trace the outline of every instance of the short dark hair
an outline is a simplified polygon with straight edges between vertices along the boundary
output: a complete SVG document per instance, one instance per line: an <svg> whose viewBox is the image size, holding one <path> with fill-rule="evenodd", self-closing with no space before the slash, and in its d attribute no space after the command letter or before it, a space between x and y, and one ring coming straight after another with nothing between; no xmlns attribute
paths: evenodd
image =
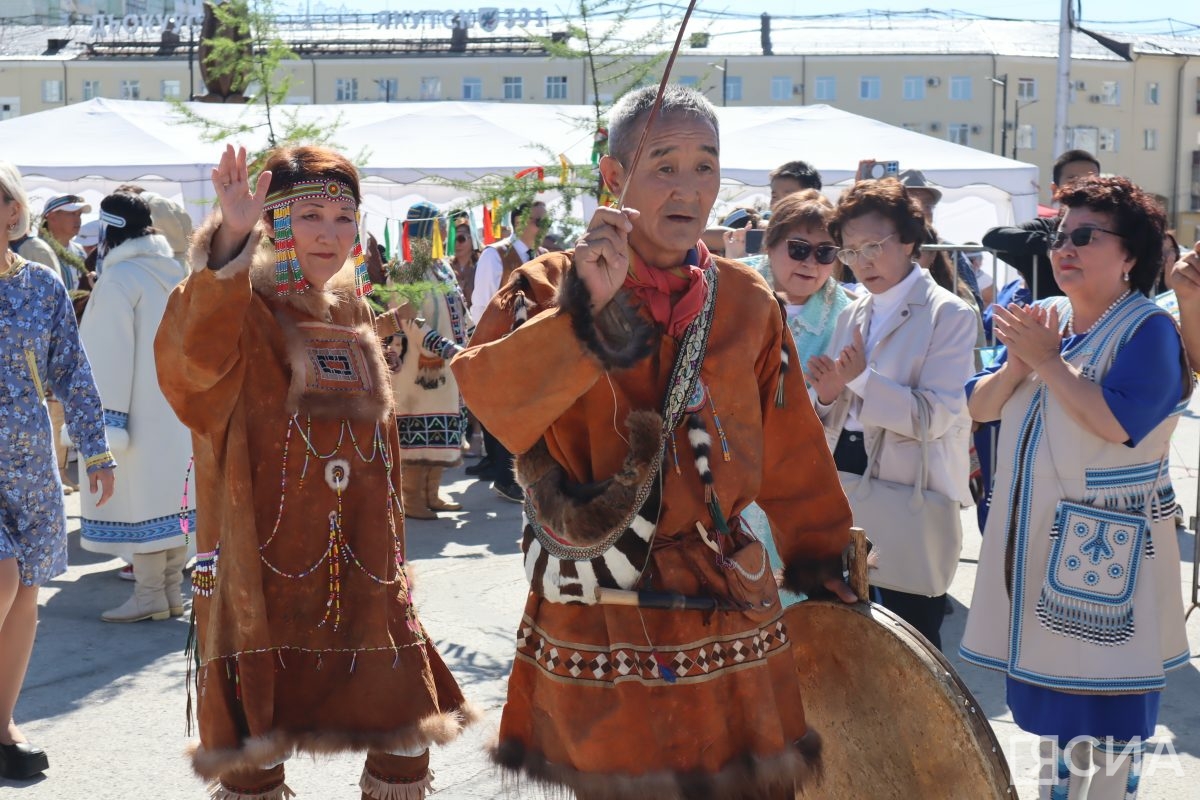
<svg viewBox="0 0 1200 800"><path fill-rule="evenodd" d="M535 200L531 202L523 202L516 206L510 211L509 218L511 227L515 232L521 219L528 215L532 208L539 205L545 206L545 202L540 200Z"/></svg>
<svg viewBox="0 0 1200 800"><path fill-rule="evenodd" d="M626 168L632 166L628 162L633 156L645 117L653 107L657 94L657 86L646 86L623 95L614 105L609 113L609 153ZM669 83L665 88L659 114L662 118L670 114L681 114L704 120L711 124L719 139L719 125L714 107L702 93L693 88Z"/></svg>
<svg viewBox="0 0 1200 800"><path fill-rule="evenodd" d="M100 204L101 211L125 220L124 228L109 224L105 226L104 238L102 243L107 253L126 241L157 233L152 224L152 217L150 205L142 196L127 192L117 192L104 197Z"/></svg>
<svg viewBox="0 0 1200 800"><path fill-rule="evenodd" d="M769 173L769 181L773 181L779 178L784 178L797 181L803 189L809 189L822 190L822 182L820 174L813 166L802 160L788 162L776 168Z"/></svg>
<svg viewBox="0 0 1200 800"><path fill-rule="evenodd" d="M875 180L865 180L856 182L842 194L828 225L829 232L835 242L842 245L842 227L846 222L873 212L877 212L892 222L902 243L916 245L924 241L926 234L926 222L920 206L912 197L906 188L894 177Z"/></svg>
<svg viewBox="0 0 1200 800"><path fill-rule="evenodd" d="M1166 218L1161 206L1150 196L1126 178L1116 177L1086 176L1058 190L1054 198L1064 208L1087 208L1098 213L1108 213L1113 216L1115 228L1128 255L1135 260L1129 275L1130 285L1144 295L1151 293L1163 264L1163 240L1166 229Z"/></svg>
<svg viewBox="0 0 1200 800"><path fill-rule="evenodd" d="M1097 172L1101 172L1101 166L1099 161L1090 152L1080 149L1072 149L1061 154L1056 160L1052 168L1053 183L1060 186L1061 175L1063 170L1068 164L1076 162L1088 162L1095 166Z"/></svg>

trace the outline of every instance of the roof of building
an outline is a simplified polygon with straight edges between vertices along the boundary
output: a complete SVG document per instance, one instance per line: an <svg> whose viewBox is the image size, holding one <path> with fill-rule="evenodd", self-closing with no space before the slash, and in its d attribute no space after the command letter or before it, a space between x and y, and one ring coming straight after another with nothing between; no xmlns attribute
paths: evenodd
<svg viewBox="0 0 1200 800"><path fill-rule="evenodd" d="M943 16L890 15L878 14L770 18L771 45L774 56L823 55L921 55L934 56L991 55L1015 57L1056 58L1058 51L1058 26L1052 23ZM376 14L352 14L326 17L279 17L278 33L303 56L387 55L399 52L431 55L451 52L451 31L442 24L411 27ZM161 29L97 31L89 24L47 26L7 24L0 18L0 57L69 59L80 57L186 55L187 36L174 51L160 51ZM1118 61L1126 54L1169 54L1200 55L1200 35L1178 35L1100 32L1098 37L1077 29L1072 34L1072 55L1074 59ZM691 21L682 52L724 57L762 55L762 33L759 18L696 17ZM466 52L478 54L543 54L541 47L530 43L520 27L502 25L488 33L475 26L467 32ZM649 50L669 49L675 37L677 22L662 23L658 17L626 20L617 36L624 41L652 40ZM559 18L524 29L542 37L566 28L566 22ZM56 51L51 40L70 40ZM595 29L602 31L607 21L601 20ZM703 38L708 39L703 47L694 46Z"/></svg>

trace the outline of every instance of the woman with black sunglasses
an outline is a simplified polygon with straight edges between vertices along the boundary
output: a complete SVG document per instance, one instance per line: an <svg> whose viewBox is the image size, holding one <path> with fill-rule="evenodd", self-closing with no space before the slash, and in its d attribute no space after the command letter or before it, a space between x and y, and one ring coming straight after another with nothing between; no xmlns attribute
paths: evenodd
<svg viewBox="0 0 1200 800"><path fill-rule="evenodd" d="M766 250L774 287L784 302L789 326L795 340L799 362L802 368L812 356L824 353L839 315L853 298L833 277L838 248L828 232L828 222L834 211L832 203L817 190L805 190L787 196L775 206L765 237Z"/></svg>
<svg viewBox="0 0 1200 800"><path fill-rule="evenodd" d="M1054 277L1066 296L996 310L995 330L1005 349L998 364L968 382L969 410L977 422L1000 420L996 482L961 654L969 661L1006 673L1008 704L1019 727L1043 738L1043 792L1079 799L1135 796L1142 748L1154 731L1166 671L1188 664L1189 656L1179 581L1180 559L1173 521L1175 502L1168 462L1171 436L1192 389L1180 336L1171 316L1148 297L1163 260L1164 214L1152 198L1124 178L1087 177L1057 192L1063 212L1049 244Z"/></svg>

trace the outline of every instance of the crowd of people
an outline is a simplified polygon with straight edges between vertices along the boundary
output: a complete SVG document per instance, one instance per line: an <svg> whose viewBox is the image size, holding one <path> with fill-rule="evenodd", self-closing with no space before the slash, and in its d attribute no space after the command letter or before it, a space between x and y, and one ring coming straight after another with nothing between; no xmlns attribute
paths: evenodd
<svg viewBox="0 0 1200 800"><path fill-rule="evenodd" d="M100 615L107 622L162 620L185 614L184 568L190 561L198 742L191 763L217 800L288 798L283 762L293 753L364 752L363 798L418 800L430 791L429 752L478 718L416 615L405 553L406 522L463 510L442 486L446 469L459 466L523 509L522 550L530 587L493 759L509 775L572 792L577 797L788 798L820 777L822 740L806 723L782 607L811 598L859 601L844 579L850 524L865 525L876 546L871 595L937 649L962 540L960 511L978 503L983 545L961 656L1004 674L1015 722L1046 742L1045 796L1087 800L1136 796L1142 742L1153 734L1166 672L1187 662L1168 446L1200 361L1200 249L1181 258L1161 208L1126 177L1104 177L1093 155L1071 150L1053 166L1056 214L982 237L1016 275L999 286L967 248L948 247L931 223L942 192L918 170L857 181L831 202L814 167L796 160L771 172L769 209L737 208L709 227L721 180L718 118L699 92L670 85L654 115L655 89L634 90L612 108L600 176L625 208L599 207L570 250L549 237L550 211L540 200L508 209L509 236L481 248L468 215L420 201L408 209L409 263L386 263L361 227L361 189L354 164L326 147L282 147L252 176L245 151L227 148L212 176L218 207L196 231L181 206L130 184L101 200L97 230L81 230L91 206L75 194L51 198L35 226L18 171L0 162L0 361L5 389L0 524L0 776L25 779L48 768L47 753L26 741L13 719L37 620L37 589L67 568L63 492L83 484L82 547L122 558L135 587L127 602ZM711 602L711 611L605 604L600 589L647 590ZM745 648L738 659L708 659L702 642ZM1173 291L1183 330L1154 296ZM397 290L402 282L426 287L418 298ZM453 242L440 260L432 242Z"/></svg>

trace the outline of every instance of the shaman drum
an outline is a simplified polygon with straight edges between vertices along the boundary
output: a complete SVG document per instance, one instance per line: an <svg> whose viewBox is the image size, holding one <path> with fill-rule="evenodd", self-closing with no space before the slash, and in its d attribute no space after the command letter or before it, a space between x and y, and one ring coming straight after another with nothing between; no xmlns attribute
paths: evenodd
<svg viewBox="0 0 1200 800"><path fill-rule="evenodd" d="M945 658L908 624L880 605L861 603L853 605L823 601L805 601L787 609L785 619L795 654L806 719L823 737L824 782L796 796L808 800L909 800L913 798L969 798L973 800L1016 800L1017 793L1001 748L979 705Z"/></svg>

